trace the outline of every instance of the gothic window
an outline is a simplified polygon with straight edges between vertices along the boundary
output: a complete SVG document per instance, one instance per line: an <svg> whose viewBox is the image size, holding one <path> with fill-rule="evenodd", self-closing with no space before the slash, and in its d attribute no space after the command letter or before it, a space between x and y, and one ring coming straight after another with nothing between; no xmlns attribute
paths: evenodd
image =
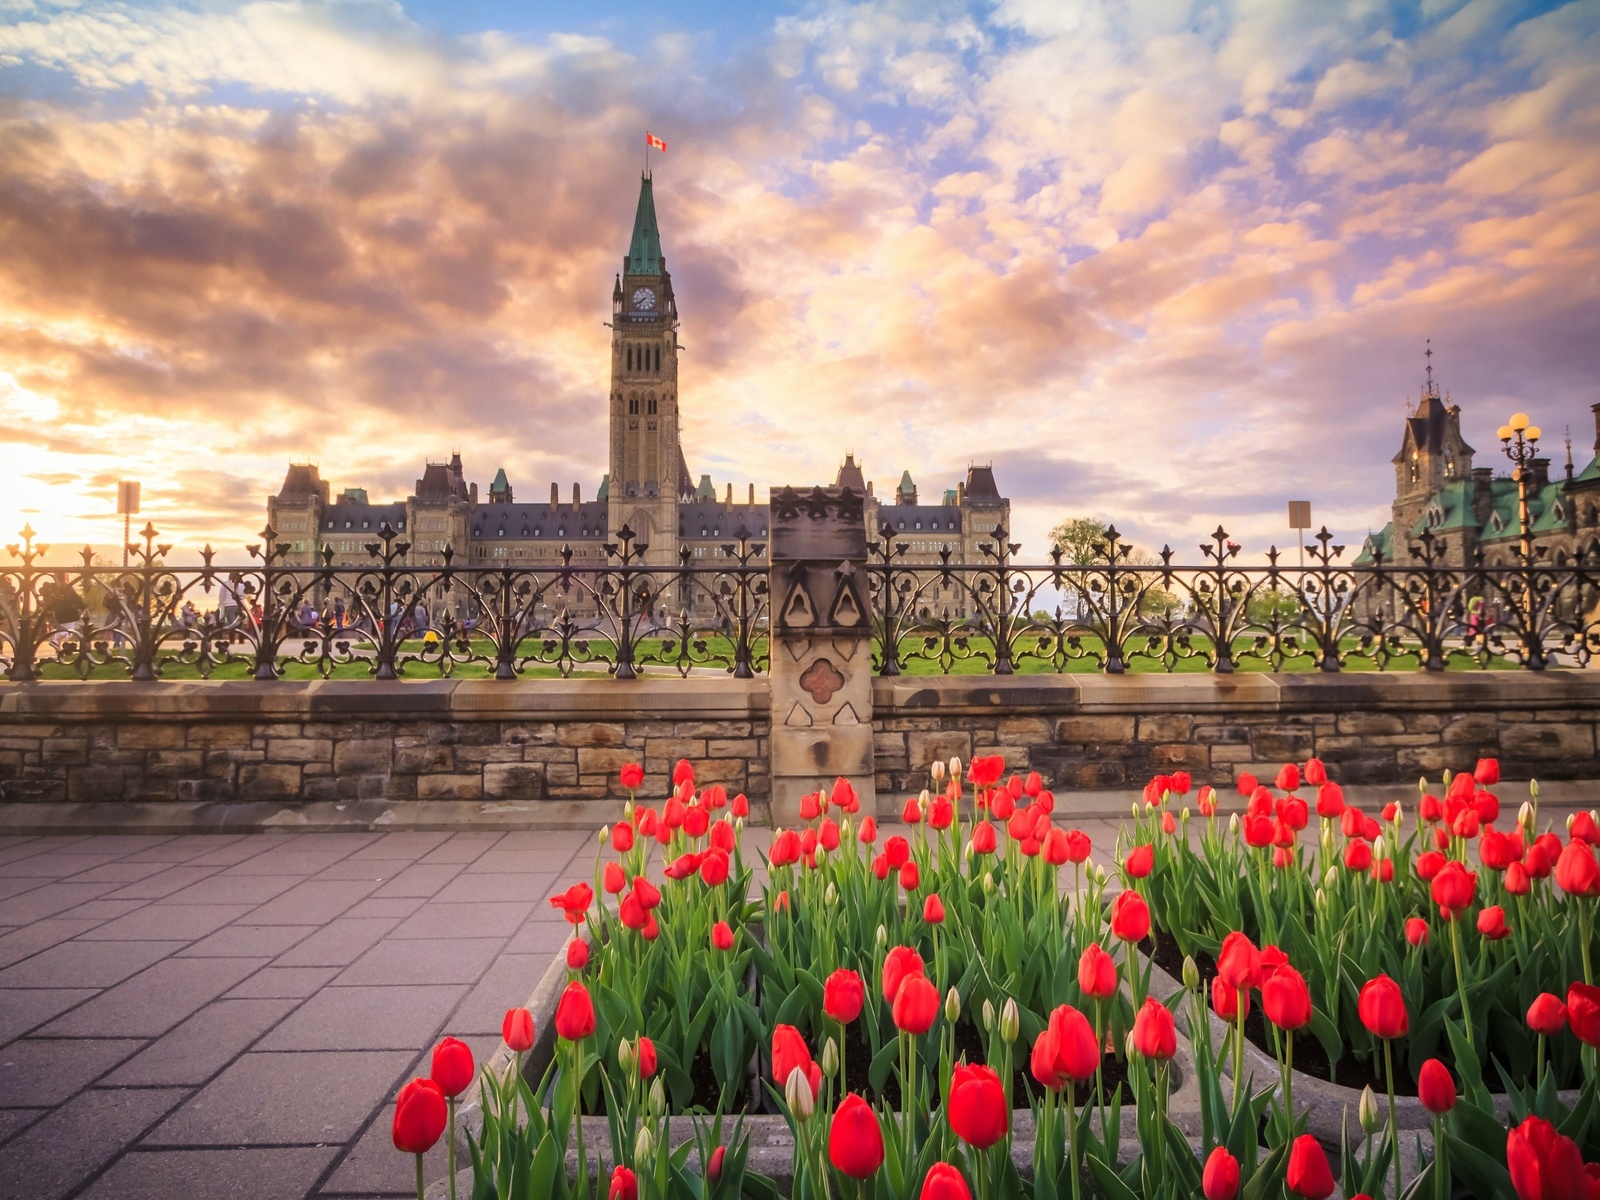
<svg viewBox="0 0 1600 1200"><path fill-rule="evenodd" d="M661 366L660 359L660 347L658 343L654 350L654 370L659 371Z"/></svg>
<svg viewBox="0 0 1600 1200"><path fill-rule="evenodd" d="M1420 476L1419 455L1417 451L1413 450L1410 461L1410 482L1414 483L1418 482Z"/></svg>
<svg viewBox="0 0 1600 1200"><path fill-rule="evenodd" d="M657 399L652 393L648 399L648 413L654 416L657 412Z"/></svg>
<svg viewBox="0 0 1600 1200"><path fill-rule="evenodd" d="M1445 459L1445 475L1447 479L1451 479L1455 478L1455 464L1453 454L1447 452Z"/></svg>
<svg viewBox="0 0 1600 1200"><path fill-rule="evenodd" d="M637 396L631 396L628 403L628 410L630 414L636 415L639 410L639 405Z"/></svg>

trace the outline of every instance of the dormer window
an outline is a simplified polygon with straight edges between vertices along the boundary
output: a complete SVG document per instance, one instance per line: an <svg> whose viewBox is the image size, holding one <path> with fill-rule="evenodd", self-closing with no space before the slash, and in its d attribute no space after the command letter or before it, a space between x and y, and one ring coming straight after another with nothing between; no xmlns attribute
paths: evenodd
<svg viewBox="0 0 1600 1200"><path fill-rule="evenodd" d="M352 529L352 521L347 520L344 527L347 529Z"/></svg>
<svg viewBox="0 0 1600 1200"><path fill-rule="evenodd" d="M502 526L497 532L497 536L501 537L505 537L505 530Z"/></svg>

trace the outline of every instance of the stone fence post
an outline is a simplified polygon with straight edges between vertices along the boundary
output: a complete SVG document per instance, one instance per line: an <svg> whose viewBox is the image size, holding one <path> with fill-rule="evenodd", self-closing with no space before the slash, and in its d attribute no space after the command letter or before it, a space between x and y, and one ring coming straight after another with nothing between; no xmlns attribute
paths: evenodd
<svg viewBox="0 0 1600 1200"><path fill-rule="evenodd" d="M798 818L800 797L845 776L859 793L863 814L877 813L872 706L872 650L866 538L862 497L847 488L783 488L771 489L770 586L771 808L776 825L792 825Z"/></svg>

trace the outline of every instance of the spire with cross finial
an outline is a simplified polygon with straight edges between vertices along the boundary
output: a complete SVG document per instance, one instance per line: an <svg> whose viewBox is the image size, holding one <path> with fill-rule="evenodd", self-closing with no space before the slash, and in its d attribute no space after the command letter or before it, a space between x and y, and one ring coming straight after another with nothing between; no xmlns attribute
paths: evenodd
<svg viewBox="0 0 1600 1200"><path fill-rule="evenodd" d="M1431 362L1434 353L1431 347L1431 338L1425 340L1426 383L1424 393L1424 398L1430 398L1438 395L1433 377L1433 370Z"/></svg>

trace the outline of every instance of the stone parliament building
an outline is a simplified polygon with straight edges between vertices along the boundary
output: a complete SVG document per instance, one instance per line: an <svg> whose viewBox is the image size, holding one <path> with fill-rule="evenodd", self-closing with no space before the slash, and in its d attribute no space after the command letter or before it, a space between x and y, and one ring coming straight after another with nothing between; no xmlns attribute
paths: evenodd
<svg viewBox="0 0 1600 1200"><path fill-rule="evenodd" d="M709 474L694 482L681 444L677 301L662 250L650 174L643 174L631 242L612 292L608 471L590 500L574 482L568 500L552 482L547 501L519 498L502 467L482 496L456 453L446 462L428 462L409 498L375 504L363 488L345 488L336 497L314 463L291 463L279 492L268 499L268 522L290 548L284 566L319 566L326 546L336 567L370 564L367 547L386 523L409 542L408 566L442 566L449 546L454 566L536 570L558 567L568 546L576 567L601 567L609 560L605 547L625 525L647 546L646 565L674 567L685 549L691 559L715 559L743 528L754 542L768 538L769 505L752 484L741 498L728 483L720 496ZM946 546L952 563L982 563L996 527L1010 528L1010 501L999 492L990 465L970 465L965 480L925 503L908 469L903 471L892 495L879 496L851 454L846 455L833 483L861 494L869 543L886 524L908 548L900 563L937 565ZM951 616L966 616L962 589L952 589Z"/></svg>

